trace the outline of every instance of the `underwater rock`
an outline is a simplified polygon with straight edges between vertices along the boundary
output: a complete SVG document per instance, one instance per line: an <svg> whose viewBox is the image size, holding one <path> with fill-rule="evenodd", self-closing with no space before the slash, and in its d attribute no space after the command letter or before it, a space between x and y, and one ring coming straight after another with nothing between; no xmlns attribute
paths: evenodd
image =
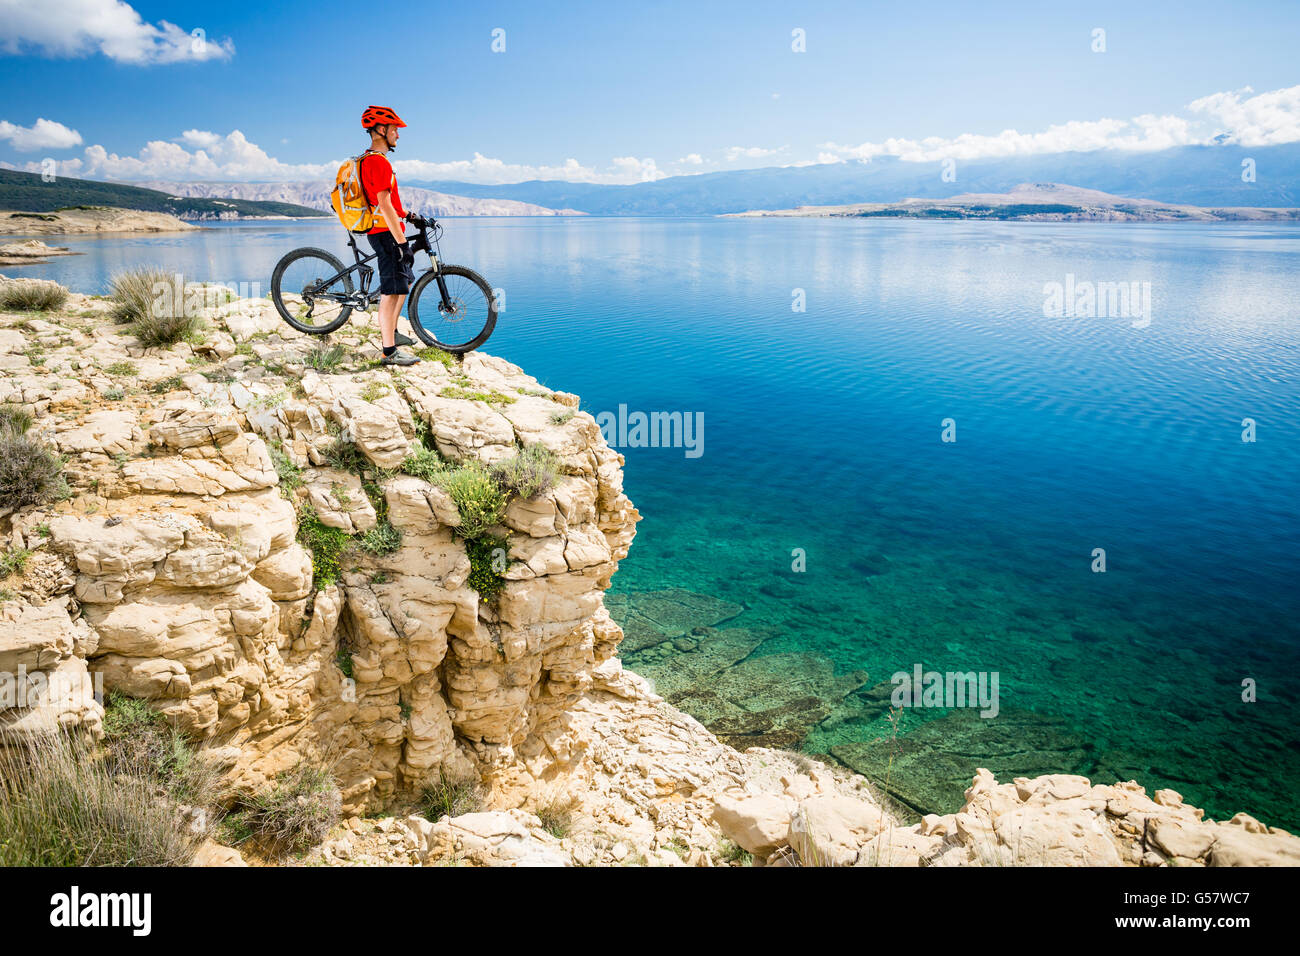
<svg viewBox="0 0 1300 956"><path fill-rule="evenodd" d="M1089 773L1093 757L1084 741L1069 731L1064 722L1029 711L1003 707L996 718L984 719L975 710L953 709L943 716L914 725L904 724L896 740L886 737L831 747L831 753L840 761L919 813L950 813L962 805L963 795L976 768L987 767L1000 777L1031 777L1054 773Z"/></svg>

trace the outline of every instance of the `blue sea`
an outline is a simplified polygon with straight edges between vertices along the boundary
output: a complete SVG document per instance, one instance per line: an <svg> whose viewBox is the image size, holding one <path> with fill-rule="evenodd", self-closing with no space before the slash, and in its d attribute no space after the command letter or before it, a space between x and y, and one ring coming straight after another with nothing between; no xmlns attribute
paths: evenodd
<svg viewBox="0 0 1300 956"><path fill-rule="evenodd" d="M551 387L579 393L588 412L681 412L704 425L698 456L681 447L626 447L625 489L645 517L613 583L610 605L630 633L625 660L676 703L738 746L758 744L805 751L862 770L910 811L954 810L978 765L1006 778L1056 770L1174 789L1218 819L1244 810L1272 825L1300 828L1300 503L1300 226L1283 224L1074 224L785 219L446 219L443 259L474 267L505 293L505 309L486 350L517 363ZM5 273L50 276L81 292L102 292L113 270L150 263L216 281L260 283L263 295L278 256L301 244L347 251L340 229L318 221L220 224L189 235L57 239L84 254ZM983 718L970 706L890 708L895 673L925 671L998 675L999 714ZM1123 283L1150 290L1148 314L1045 314L1052 284Z"/></svg>

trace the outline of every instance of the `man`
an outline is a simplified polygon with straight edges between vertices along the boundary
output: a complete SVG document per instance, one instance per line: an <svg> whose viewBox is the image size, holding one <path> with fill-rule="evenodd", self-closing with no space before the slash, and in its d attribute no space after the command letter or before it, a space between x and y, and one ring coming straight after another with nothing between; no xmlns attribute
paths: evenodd
<svg viewBox="0 0 1300 956"><path fill-rule="evenodd" d="M383 350L382 364L408 366L420 361L417 357L398 351L397 345L414 345L413 340L396 332L397 323L406 297L414 280L413 268L414 257L404 232L404 221L408 216L402 208L396 178L387 154L396 147L399 128L407 126L394 111L386 107L370 105L363 113L362 124L371 136L371 146L360 162L361 183L368 202L376 209L375 226L369 230L367 238L376 254L380 281L379 323Z"/></svg>

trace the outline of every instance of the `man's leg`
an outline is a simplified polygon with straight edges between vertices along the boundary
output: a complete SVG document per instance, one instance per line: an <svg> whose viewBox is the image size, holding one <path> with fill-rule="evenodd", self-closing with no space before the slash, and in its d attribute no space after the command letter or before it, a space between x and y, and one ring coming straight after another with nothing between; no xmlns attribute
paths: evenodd
<svg viewBox="0 0 1300 956"><path fill-rule="evenodd" d="M396 329L403 305L407 295L381 295L378 318L381 335L381 344L385 347L393 346L395 342Z"/></svg>
<svg viewBox="0 0 1300 956"><path fill-rule="evenodd" d="M400 313L400 296L386 294L381 296L378 314L378 321L381 333L381 343L384 348L394 347L397 316ZM399 301L397 309L392 308L394 300Z"/></svg>

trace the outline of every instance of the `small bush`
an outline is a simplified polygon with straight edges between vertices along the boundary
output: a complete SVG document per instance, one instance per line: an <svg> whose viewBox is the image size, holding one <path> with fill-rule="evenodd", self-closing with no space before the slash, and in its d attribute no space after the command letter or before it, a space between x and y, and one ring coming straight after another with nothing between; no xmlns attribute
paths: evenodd
<svg viewBox="0 0 1300 956"><path fill-rule="evenodd" d="M109 388L103 392L103 399L110 401L122 401L125 397L125 392L120 388Z"/></svg>
<svg viewBox="0 0 1300 956"><path fill-rule="evenodd" d="M492 475L479 462L471 461L438 477L436 483L446 490L456 504L461 521L456 531L463 537L472 539L480 537L503 519L506 508L506 498Z"/></svg>
<svg viewBox="0 0 1300 956"><path fill-rule="evenodd" d="M435 479L449 470L448 466L437 452L430 450L424 443L416 441L414 448L399 468L405 473L435 484Z"/></svg>
<svg viewBox="0 0 1300 956"><path fill-rule="evenodd" d="M158 799L152 779L121 772L107 761L98 759L90 743L61 733L32 741L29 747L0 750L0 866L183 866L190 863L205 833L191 826L170 802Z"/></svg>
<svg viewBox="0 0 1300 956"><path fill-rule="evenodd" d="M438 782L424 789L421 795L421 809L426 819L435 822L444 815L454 817L469 813L478 812L483 809L484 797L479 781L470 777L453 779L441 773Z"/></svg>
<svg viewBox="0 0 1300 956"><path fill-rule="evenodd" d="M25 506L44 504L66 497L69 492L67 484L63 477L63 460L43 443L4 424L0 424L0 508L18 509Z"/></svg>
<svg viewBox="0 0 1300 956"><path fill-rule="evenodd" d="M431 346L416 348L415 353L420 359L436 361L444 365L445 367L450 368L458 363L458 358L453 354Z"/></svg>
<svg viewBox="0 0 1300 956"><path fill-rule="evenodd" d="M150 780L162 788L178 803L201 807L211 807L221 798L220 773L212 764L202 761L183 733L173 727L144 700L110 692L106 702L103 726L106 763L112 772L134 778Z"/></svg>
<svg viewBox="0 0 1300 956"><path fill-rule="evenodd" d="M285 451L282 444L279 440L273 439L267 442L268 451L275 467L282 492L289 492L303 485L302 470Z"/></svg>
<svg viewBox="0 0 1300 956"><path fill-rule="evenodd" d="M21 547L10 547L0 554L0 579L5 579L15 574L21 574L31 553L28 549Z"/></svg>
<svg viewBox="0 0 1300 956"><path fill-rule="evenodd" d="M558 839L564 839L569 833L572 827L572 820L576 802L574 798L567 796L553 796L537 808L536 813L544 829Z"/></svg>
<svg viewBox="0 0 1300 956"><path fill-rule="evenodd" d="M313 575L313 586L318 589L328 586L338 579L340 571L340 561L343 555L353 543L349 535L339 529L324 525L313 508L305 506L299 514L297 540L312 553Z"/></svg>
<svg viewBox="0 0 1300 956"><path fill-rule="evenodd" d="M378 556L390 555L400 549L402 541L402 532L385 519L378 522L375 527L364 533L359 540L359 547L368 553Z"/></svg>
<svg viewBox="0 0 1300 956"><path fill-rule="evenodd" d="M342 802L337 785L329 771L299 763L294 769L280 773L268 789L260 793L240 798L236 810L242 825L253 839L273 853L284 854L306 849L319 844L340 818Z"/></svg>
<svg viewBox="0 0 1300 956"><path fill-rule="evenodd" d="M478 390L457 385L450 385L441 389L439 393L440 397L484 402L491 405L507 405L516 402L515 398L495 390Z"/></svg>
<svg viewBox="0 0 1300 956"><path fill-rule="evenodd" d="M0 431L5 430L15 434L25 434L34 422L34 416L21 405L5 404L0 406Z"/></svg>
<svg viewBox="0 0 1300 956"><path fill-rule="evenodd" d="M327 464L337 469L355 473L359 473L369 465L369 461L361 450L354 442L340 435L325 450L323 455Z"/></svg>
<svg viewBox="0 0 1300 956"><path fill-rule="evenodd" d="M553 413L550 420L553 424L562 425L567 423L573 418L576 413L574 409L567 409L563 412Z"/></svg>
<svg viewBox="0 0 1300 956"><path fill-rule="evenodd" d="M113 306L111 314L116 322L132 324L132 331L145 347L168 346L193 337L203 325L191 299L192 284L156 268L146 267L118 274L111 279Z"/></svg>
<svg viewBox="0 0 1300 956"><path fill-rule="evenodd" d="M342 345L336 344L329 346L319 346L314 349L305 357L304 364L308 367L320 372L329 373L337 371L342 364L346 352Z"/></svg>
<svg viewBox="0 0 1300 956"><path fill-rule="evenodd" d="M159 268L145 267L118 273L111 278L109 299L113 302L109 314L118 325L132 323L147 315L152 310L157 297L156 290L160 284L173 287L174 276Z"/></svg>
<svg viewBox="0 0 1300 956"><path fill-rule="evenodd" d="M717 845L717 856L729 865L752 866L753 855L728 838L722 838Z"/></svg>
<svg viewBox="0 0 1300 956"><path fill-rule="evenodd" d="M139 373L134 363L127 361L119 361L106 366L103 370L107 375L114 376L129 376L134 377Z"/></svg>
<svg viewBox="0 0 1300 956"><path fill-rule="evenodd" d="M45 311L61 309L69 296L68 290L60 285L51 281L27 280L18 280L0 285L0 310L13 311Z"/></svg>
<svg viewBox="0 0 1300 956"><path fill-rule="evenodd" d="M150 391L155 394L165 394L172 391L184 390L186 387L180 376L173 376L157 381L150 386Z"/></svg>
<svg viewBox="0 0 1300 956"><path fill-rule="evenodd" d="M373 403L386 395L390 392L390 388L382 383L375 381L371 381L365 386L360 395L363 400Z"/></svg>
<svg viewBox="0 0 1300 956"><path fill-rule="evenodd" d="M468 585L487 601L494 601L505 586L504 570L509 567L508 550L508 541L504 538L485 536L466 540L466 548L471 564L471 571L467 581Z"/></svg>
<svg viewBox="0 0 1300 956"><path fill-rule="evenodd" d="M491 469L492 475L503 491L525 498L530 498L549 490L553 487L562 467L560 459L552 451L541 445L535 444L526 447L512 458L494 464Z"/></svg>

